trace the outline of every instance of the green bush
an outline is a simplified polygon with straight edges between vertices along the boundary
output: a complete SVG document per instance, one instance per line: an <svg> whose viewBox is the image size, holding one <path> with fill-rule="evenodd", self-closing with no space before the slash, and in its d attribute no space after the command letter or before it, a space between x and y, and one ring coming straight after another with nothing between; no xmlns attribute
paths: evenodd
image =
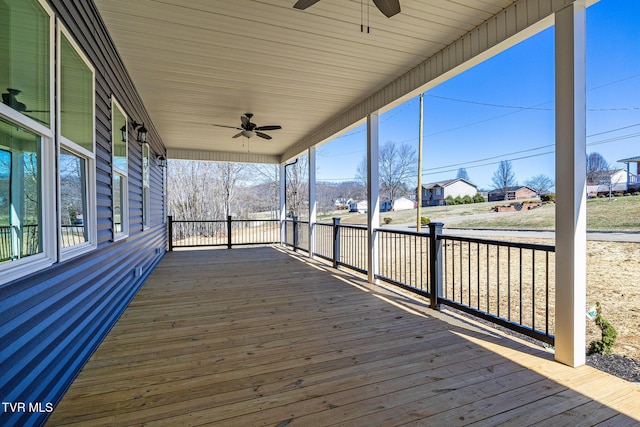
<svg viewBox="0 0 640 427"><path fill-rule="evenodd" d="M425 217L421 217L421 225L424 226L428 225L431 222L429 218Z"/></svg>
<svg viewBox="0 0 640 427"><path fill-rule="evenodd" d="M469 195L465 195L462 199L462 202L465 204L470 204L474 203L474 200Z"/></svg>
<svg viewBox="0 0 640 427"><path fill-rule="evenodd" d="M450 195L445 198L447 206L448 205L452 205L456 204L454 198Z"/></svg>
<svg viewBox="0 0 640 427"><path fill-rule="evenodd" d="M600 303L596 301L596 307L597 315L595 319L595 323L601 329L601 339L592 341L590 344L588 352L592 354L596 353L610 355L612 351L612 348L617 338L617 333L615 329L607 320L602 317L602 311Z"/></svg>
<svg viewBox="0 0 640 427"><path fill-rule="evenodd" d="M459 195L454 198L454 204L459 205L464 203L462 198Z"/></svg>
<svg viewBox="0 0 640 427"><path fill-rule="evenodd" d="M392 218L390 217L384 217L383 220L385 224L390 224L392 222Z"/></svg>
<svg viewBox="0 0 640 427"><path fill-rule="evenodd" d="M485 202L485 200L484 198L481 194L477 193L476 194L473 198L473 202L476 203L481 203Z"/></svg>

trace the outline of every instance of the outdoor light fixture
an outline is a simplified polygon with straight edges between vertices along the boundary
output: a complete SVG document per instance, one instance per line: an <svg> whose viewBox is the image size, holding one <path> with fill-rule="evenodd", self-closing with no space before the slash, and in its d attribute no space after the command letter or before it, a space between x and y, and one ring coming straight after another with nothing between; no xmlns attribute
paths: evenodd
<svg viewBox="0 0 640 427"><path fill-rule="evenodd" d="M156 164L161 167L165 167L166 165L166 159L164 155L160 154L156 156Z"/></svg>
<svg viewBox="0 0 640 427"><path fill-rule="evenodd" d="M120 128L121 134L121 138L122 142L126 142L127 138L127 131L126 124Z"/></svg>
<svg viewBox="0 0 640 427"><path fill-rule="evenodd" d="M132 125L134 129L134 130L138 128L139 127L136 140L141 143L146 143L147 133L148 132L145 126L144 127L144 123L140 124L138 123L134 120L133 124Z"/></svg>

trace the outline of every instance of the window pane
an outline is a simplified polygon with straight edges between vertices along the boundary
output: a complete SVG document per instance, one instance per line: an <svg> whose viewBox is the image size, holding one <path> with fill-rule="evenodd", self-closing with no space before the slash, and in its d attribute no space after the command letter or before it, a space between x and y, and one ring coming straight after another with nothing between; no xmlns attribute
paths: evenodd
<svg viewBox="0 0 640 427"><path fill-rule="evenodd" d="M93 153L93 74L65 36L62 34L60 48L61 54L61 75L60 79L61 91L61 132L63 136Z"/></svg>
<svg viewBox="0 0 640 427"><path fill-rule="evenodd" d="M50 126L50 64L49 17L36 0L0 0L0 87L2 92L2 102L45 125Z"/></svg>
<svg viewBox="0 0 640 427"><path fill-rule="evenodd" d="M114 102L113 107L112 137L113 139L113 155L114 167L123 173L127 173L127 118Z"/></svg>
<svg viewBox="0 0 640 427"><path fill-rule="evenodd" d="M115 173L113 180L113 189L114 227L114 231L116 235L121 234L123 231L122 217L123 211L122 197L123 191L123 178L119 174Z"/></svg>
<svg viewBox="0 0 640 427"><path fill-rule="evenodd" d="M143 164L143 186L149 186L149 145L145 143L144 145L143 143L143 156L142 160Z"/></svg>
<svg viewBox="0 0 640 427"><path fill-rule="evenodd" d="M149 227L149 188L147 187L143 187L143 227Z"/></svg>
<svg viewBox="0 0 640 427"><path fill-rule="evenodd" d="M86 181L86 168L87 160L61 148L60 153L60 174L61 196L61 205L62 245L64 248L80 244L88 241L88 235L85 220L87 216Z"/></svg>
<svg viewBox="0 0 640 427"><path fill-rule="evenodd" d="M0 262L5 262L36 254L42 252L41 223L41 173L40 138L21 128L0 120Z"/></svg>

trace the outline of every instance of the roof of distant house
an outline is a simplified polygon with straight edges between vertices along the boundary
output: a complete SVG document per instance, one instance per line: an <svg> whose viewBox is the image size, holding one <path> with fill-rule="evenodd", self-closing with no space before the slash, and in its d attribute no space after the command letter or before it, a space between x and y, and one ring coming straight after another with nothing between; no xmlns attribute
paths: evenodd
<svg viewBox="0 0 640 427"><path fill-rule="evenodd" d="M633 157L625 159L618 160L618 162L626 163L633 162L640 162L640 156L635 156L637 157Z"/></svg>
<svg viewBox="0 0 640 427"><path fill-rule="evenodd" d="M457 179L452 179L434 182L421 185L425 189L430 189L436 187L445 187L453 184L459 181L461 181L469 185L477 188L478 187L474 184L464 179L460 178L455 178Z"/></svg>

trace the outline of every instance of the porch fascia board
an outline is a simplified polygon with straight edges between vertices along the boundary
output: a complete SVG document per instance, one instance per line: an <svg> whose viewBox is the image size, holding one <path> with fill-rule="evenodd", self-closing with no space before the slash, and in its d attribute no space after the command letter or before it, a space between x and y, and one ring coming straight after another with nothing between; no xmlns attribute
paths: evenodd
<svg viewBox="0 0 640 427"><path fill-rule="evenodd" d="M375 112L382 113L455 76L553 25L555 14L576 0L519 0L472 30L454 42L389 84L374 93L363 101L344 111L322 125L313 133L283 153L279 161L285 162L296 157L309 148L326 141L363 123L368 115ZM600 0L587 0L587 6L595 3Z"/></svg>
<svg viewBox="0 0 640 427"><path fill-rule="evenodd" d="M169 148L166 155L168 159L181 160L209 161L226 162L252 163L271 164L280 164L280 156L254 153L242 153L220 152Z"/></svg>

